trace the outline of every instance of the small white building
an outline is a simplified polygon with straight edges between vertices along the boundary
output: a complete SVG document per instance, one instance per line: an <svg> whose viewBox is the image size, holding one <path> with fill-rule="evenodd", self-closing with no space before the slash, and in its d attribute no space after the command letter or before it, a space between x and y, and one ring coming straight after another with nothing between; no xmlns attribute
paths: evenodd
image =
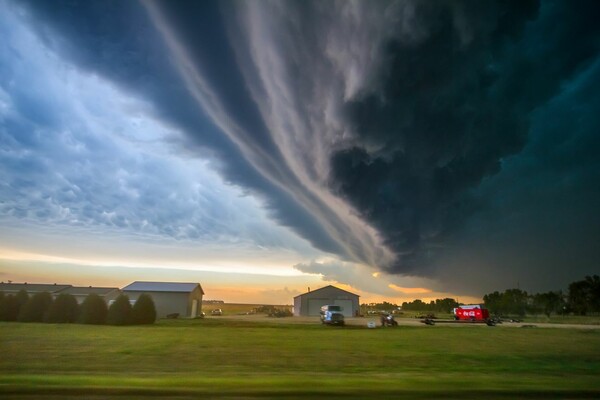
<svg viewBox="0 0 600 400"><path fill-rule="evenodd" d="M180 317L187 318L194 318L201 315L203 290L199 283L154 282L147 282L135 281L121 290L133 302L137 300L141 294L145 293L151 296L154 302L157 313L157 318L164 318L176 314Z"/></svg>
<svg viewBox="0 0 600 400"><path fill-rule="evenodd" d="M294 298L294 316L318 316L322 305L338 305L342 307L342 313L347 317L358 316L360 312L359 295L344 290L331 285L299 295Z"/></svg>

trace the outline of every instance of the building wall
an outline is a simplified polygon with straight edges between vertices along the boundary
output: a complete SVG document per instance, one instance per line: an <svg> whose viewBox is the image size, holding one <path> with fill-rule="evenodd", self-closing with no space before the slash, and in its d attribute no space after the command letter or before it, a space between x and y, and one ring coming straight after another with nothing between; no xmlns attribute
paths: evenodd
<svg viewBox="0 0 600 400"><path fill-rule="evenodd" d="M203 295L200 287L196 287L196 289L190 294L189 298L188 307L188 311L187 315L191 318L194 318L200 316L202 311L202 303ZM194 302L197 304L194 306Z"/></svg>
<svg viewBox="0 0 600 400"><path fill-rule="evenodd" d="M334 287L326 287L296 297L294 300L294 314L298 316L318 316L321 305L335 304L343 306L343 314L349 317L357 315L359 308L359 296L350 293Z"/></svg>
<svg viewBox="0 0 600 400"><path fill-rule="evenodd" d="M121 290L113 290L109 292L104 294L98 294L107 304L108 305L109 304L113 301L121 294ZM77 302L81 305L89 295L90 294L76 294L72 295L74 296ZM55 297L59 295L61 293L58 293Z"/></svg>
<svg viewBox="0 0 600 400"><path fill-rule="evenodd" d="M124 291L124 293L132 300L136 301L142 293L146 293L150 295L154 301L157 313L157 318L166 318L168 315L177 313L182 318L193 318L200 315L202 306L202 292L198 286L192 293L184 292L150 292ZM196 309L194 309L194 299L197 303ZM195 315L191 315L194 310L195 311Z"/></svg>

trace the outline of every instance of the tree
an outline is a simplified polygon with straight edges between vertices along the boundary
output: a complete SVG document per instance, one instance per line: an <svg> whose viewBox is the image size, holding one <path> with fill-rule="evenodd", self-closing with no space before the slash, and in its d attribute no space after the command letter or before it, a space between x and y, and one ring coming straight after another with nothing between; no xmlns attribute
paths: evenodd
<svg viewBox="0 0 600 400"><path fill-rule="evenodd" d="M16 298L18 305L19 313L21 309L29 300L29 296L28 293L24 290L22 289L17 293Z"/></svg>
<svg viewBox="0 0 600 400"><path fill-rule="evenodd" d="M19 314L18 320L21 322L44 322L45 318L50 307L53 301L51 294L47 292L40 292L32 296L25 305L21 307Z"/></svg>
<svg viewBox="0 0 600 400"><path fill-rule="evenodd" d="M490 294L486 294L483 298L486 308L493 314L509 314L523 316L527 313L529 297L527 292L517 289L507 289L503 294L496 291Z"/></svg>
<svg viewBox="0 0 600 400"><path fill-rule="evenodd" d="M560 291L556 292L549 291L551 292L539 293L533 296L533 303L534 307L537 311L542 312L548 317L553 313L558 313L562 311L566 303L565 303L563 294Z"/></svg>
<svg viewBox="0 0 600 400"><path fill-rule="evenodd" d="M600 312L600 276L596 275L591 276L586 276L584 280L588 283L589 289L589 299L590 307L593 312Z"/></svg>
<svg viewBox="0 0 600 400"><path fill-rule="evenodd" d="M569 285L568 300L569 307L572 309L575 314L585 315L589 312L600 312L600 278L597 274L593 276L586 276L584 280L574 282Z"/></svg>
<svg viewBox="0 0 600 400"><path fill-rule="evenodd" d="M49 308L46 322L53 323L73 323L77 321L79 310L79 306L75 297L67 293L63 293L58 295L58 296Z"/></svg>
<svg viewBox="0 0 600 400"><path fill-rule="evenodd" d="M436 312L451 313L453 308L455 308L459 306L458 302L454 299L450 298L446 298L442 299L436 299L435 304Z"/></svg>
<svg viewBox="0 0 600 400"><path fill-rule="evenodd" d="M17 321L19 313L20 307L19 300L13 295L5 295L0 303L0 321Z"/></svg>
<svg viewBox="0 0 600 400"><path fill-rule="evenodd" d="M419 299L417 299L412 302L403 302L402 305L402 309L408 311L430 311L431 307L426 303Z"/></svg>
<svg viewBox="0 0 600 400"><path fill-rule="evenodd" d="M504 312L502 304L503 295L497 291L489 294L484 295L483 298L485 307L493 314L501 314Z"/></svg>
<svg viewBox="0 0 600 400"><path fill-rule="evenodd" d="M96 294L89 294L83 302L81 306L80 313L80 321L84 324L89 324L98 325L105 324L107 321L108 308L105 301L101 297Z"/></svg>
<svg viewBox="0 0 600 400"><path fill-rule="evenodd" d="M157 314L154 302L151 296L144 293L139 296L132 309L132 320L134 324L152 324L155 322Z"/></svg>
<svg viewBox="0 0 600 400"><path fill-rule="evenodd" d="M520 316L522 317L526 314L528 306L528 293L519 289L509 289L504 292L503 301L503 306L506 310L507 313Z"/></svg>
<svg viewBox="0 0 600 400"><path fill-rule="evenodd" d="M132 322L132 307L128 296L124 294L120 294L117 298L114 303L112 303L108 310L108 315L107 320L108 324L113 325L130 325Z"/></svg>

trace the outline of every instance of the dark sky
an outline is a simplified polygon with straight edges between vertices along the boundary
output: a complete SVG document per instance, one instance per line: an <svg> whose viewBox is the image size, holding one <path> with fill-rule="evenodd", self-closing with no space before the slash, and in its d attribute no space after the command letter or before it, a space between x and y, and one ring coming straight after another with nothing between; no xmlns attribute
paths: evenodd
<svg viewBox="0 0 600 400"><path fill-rule="evenodd" d="M319 252L394 275L431 278L438 290L475 295L516 286L532 291L561 289L583 276L600 272L600 9L599 1L517 1L326 1L245 2L237 1L168 2L66 1L15 3L46 45L78 69L96 75L136 97L144 98L160 121L183 133L180 154L208 160L224 181L259 199L270 220L295 232ZM40 124L54 124L55 113L25 97L21 106ZM306 259L294 266L301 271L318 272L319 264ZM15 132L26 128L9 126L4 119L4 131ZM336 276L343 283L343 269ZM9 92L7 79L3 91Z"/></svg>

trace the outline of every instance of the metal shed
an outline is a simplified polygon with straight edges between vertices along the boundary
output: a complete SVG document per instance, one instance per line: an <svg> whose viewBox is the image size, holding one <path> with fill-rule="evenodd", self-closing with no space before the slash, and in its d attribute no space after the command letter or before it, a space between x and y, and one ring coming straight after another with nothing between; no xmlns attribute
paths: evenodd
<svg viewBox="0 0 600 400"><path fill-rule="evenodd" d="M10 282L8 283L0 282L0 292L3 292L5 294L9 294L16 295L19 291L23 290L30 295L37 293L46 292L51 294L55 294L73 286L66 284L43 284L21 283L14 283Z"/></svg>
<svg viewBox="0 0 600 400"><path fill-rule="evenodd" d="M112 301L116 299L121 293L120 288L108 287L95 287L89 286L87 287L70 287L63 290L59 292L54 295L55 297L59 295L64 293L73 295L80 305L90 294L95 294L102 298L107 304Z"/></svg>
<svg viewBox="0 0 600 400"><path fill-rule="evenodd" d="M318 316L320 311L320 307L324 305L338 305L342 307L344 316L350 317L359 315L359 295L344 290L331 285L299 295L294 298L294 316Z"/></svg>
<svg viewBox="0 0 600 400"><path fill-rule="evenodd" d="M173 314L177 314L181 317L194 318L201 314L203 290L199 283L154 282L146 282L136 281L123 288L122 292L128 296L131 300L137 300L141 294L145 293L151 296L155 304L157 313L157 318L164 318Z"/></svg>

